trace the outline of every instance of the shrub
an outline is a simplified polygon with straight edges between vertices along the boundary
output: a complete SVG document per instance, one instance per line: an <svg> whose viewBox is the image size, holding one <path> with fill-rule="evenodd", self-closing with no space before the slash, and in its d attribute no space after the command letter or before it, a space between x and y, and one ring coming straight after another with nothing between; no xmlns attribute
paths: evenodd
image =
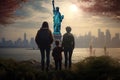
<svg viewBox="0 0 120 80"><path fill-rule="evenodd" d="M50 70L49 72L45 72L44 70L44 72L40 70L40 65L34 66L37 65L30 62L31 61L26 61L18 62L11 59L5 60L7 59L0 59L0 80L75 80L73 79L78 80L119 80L120 78L120 65L119 61L116 60L111 58L112 57L106 56L102 56L98 57L89 57L79 62L74 64L72 70L64 70L58 71Z"/></svg>
<svg viewBox="0 0 120 80"><path fill-rule="evenodd" d="M75 65L76 67L76 74L77 74L79 79L86 80L108 80L108 78L111 80L119 80L120 76L120 63L117 61L108 56L102 56L98 57L89 57L80 62L79 62Z"/></svg>

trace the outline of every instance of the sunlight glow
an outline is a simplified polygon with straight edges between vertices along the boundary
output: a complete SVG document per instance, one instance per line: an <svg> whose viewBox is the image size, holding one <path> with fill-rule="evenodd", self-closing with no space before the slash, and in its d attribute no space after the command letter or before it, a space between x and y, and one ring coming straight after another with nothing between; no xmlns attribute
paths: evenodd
<svg viewBox="0 0 120 80"><path fill-rule="evenodd" d="M70 7L70 9L73 13L74 12L78 11L78 7L74 4L73 3Z"/></svg>

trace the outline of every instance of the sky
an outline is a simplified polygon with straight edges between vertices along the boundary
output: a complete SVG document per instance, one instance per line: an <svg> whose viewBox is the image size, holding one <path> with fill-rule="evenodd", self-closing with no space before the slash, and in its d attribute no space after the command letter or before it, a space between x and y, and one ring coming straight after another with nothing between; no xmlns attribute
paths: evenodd
<svg viewBox="0 0 120 80"><path fill-rule="evenodd" d="M15 11L15 15L20 16L21 16L20 18L16 19L14 23L6 26L7 27L1 26L0 31L0 39L4 37L8 40L14 40L12 41L19 39L17 38L22 38L23 40L23 34L26 33L27 33L27 38L35 37L37 32L41 26L42 22L44 21L48 21L51 31L53 31L53 19L52 4L52 0L31 0L28 2L21 5L23 6ZM75 36L84 35L91 31L92 35L97 36L97 32L99 28L100 29L105 32L106 29L109 29L111 33L112 37L113 35L114 37L115 33L120 33L120 25L119 21L114 20L106 16L99 16L88 13L90 12L85 12L80 8L78 3L77 0L55 0L55 6L58 6L60 9L61 14L64 15L64 18L61 25L61 33L64 34L65 32L65 28L66 26L70 26L72 28L72 32Z"/></svg>

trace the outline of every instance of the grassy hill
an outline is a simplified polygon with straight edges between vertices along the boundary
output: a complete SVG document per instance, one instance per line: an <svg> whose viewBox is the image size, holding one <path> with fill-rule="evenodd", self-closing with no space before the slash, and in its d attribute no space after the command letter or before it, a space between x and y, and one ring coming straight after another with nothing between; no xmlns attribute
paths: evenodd
<svg viewBox="0 0 120 80"><path fill-rule="evenodd" d="M33 60L23 61L19 62L11 59L0 59L0 80L120 80L120 65L119 61L108 56L101 56L99 57L89 57L77 63L74 63L72 69L70 70L68 70L54 71L53 66L50 67L51 70L47 72L44 71L44 72L39 69L41 69L40 66L41 66L40 63Z"/></svg>

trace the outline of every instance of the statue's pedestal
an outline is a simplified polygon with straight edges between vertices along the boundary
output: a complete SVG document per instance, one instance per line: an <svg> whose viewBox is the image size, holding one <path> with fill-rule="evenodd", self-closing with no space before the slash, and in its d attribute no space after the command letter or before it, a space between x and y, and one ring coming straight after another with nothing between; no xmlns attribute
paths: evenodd
<svg viewBox="0 0 120 80"><path fill-rule="evenodd" d="M54 37L53 48L55 47L55 42L56 40L60 41L60 45L61 45L61 41L62 35L60 34L53 34Z"/></svg>
<svg viewBox="0 0 120 80"><path fill-rule="evenodd" d="M53 34L54 38L54 41L59 40L57 41L61 41L61 39L62 35L60 34Z"/></svg>

